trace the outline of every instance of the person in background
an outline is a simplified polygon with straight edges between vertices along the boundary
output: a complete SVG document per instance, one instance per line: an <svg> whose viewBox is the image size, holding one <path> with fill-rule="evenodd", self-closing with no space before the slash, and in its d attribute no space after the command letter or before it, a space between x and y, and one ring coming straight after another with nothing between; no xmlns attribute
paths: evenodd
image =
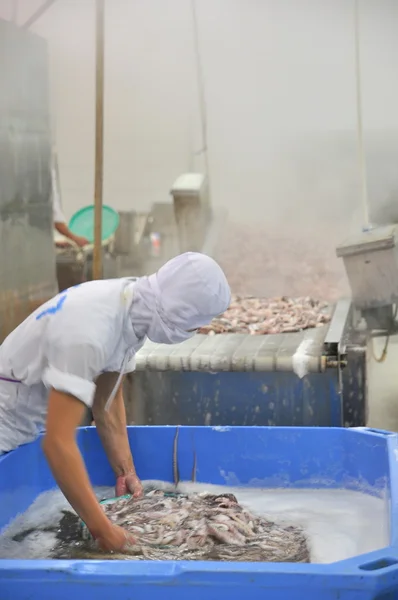
<svg viewBox="0 0 398 600"><path fill-rule="evenodd" d="M89 240L83 237L75 235L71 232L66 222L66 220L61 207L60 191L58 183L56 164L56 154L54 148L52 152L51 177L52 203L53 205L53 220L55 229L62 235L76 244L80 247L82 247L90 243Z"/></svg>
<svg viewBox="0 0 398 600"><path fill-rule="evenodd" d="M135 370L135 355L147 338L156 343L177 344L192 337L197 330L225 311L230 304L231 292L223 271L215 261L204 254L188 252L171 259L154 274L136 279L128 278L90 281L68 289L36 310L8 336L0 347L0 455L36 439L44 430L42 447L55 479L65 496L102 548L109 551L125 551L135 542L131 535L110 522L99 504L92 488L76 440L76 433L87 407L92 408L98 433L115 476L117 497L128 492L138 497L144 492L135 468L126 428L126 415L123 396L123 376Z"/></svg>

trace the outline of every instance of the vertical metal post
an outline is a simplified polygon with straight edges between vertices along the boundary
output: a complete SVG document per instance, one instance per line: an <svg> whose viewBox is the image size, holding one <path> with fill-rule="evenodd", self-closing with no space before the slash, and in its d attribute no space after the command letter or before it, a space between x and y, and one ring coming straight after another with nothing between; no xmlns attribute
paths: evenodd
<svg viewBox="0 0 398 600"><path fill-rule="evenodd" d="M355 65L356 87L357 126L358 159L361 188L361 194L364 216L364 225L369 226L369 214L368 201L367 180L366 159L363 132L362 99L361 72L360 32L360 15L359 0L355 0L354 5L355 42Z"/></svg>
<svg viewBox="0 0 398 600"><path fill-rule="evenodd" d="M94 208L95 212L94 227L93 277L93 279L102 279L102 213L103 191L103 129L104 97L104 4L105 0L96 0L96 107L95 138L95 187Z"/></svg>
<svg viewBox="0 0 398 600"><path fill-rule="evenodd" d="M210 166L209 168L208 147L208 142L207 135L208 131L207 120L207 109L205 91L204 74L200 51L198 23L196 4L195 0L191 0L191 10L193 27L194 43L194 50L195 56L197 81L199 96L199 103L202 139L202 148L201 150L204 154L204 158L205 174L207 178L208 194L208 200L211 204Z"/></svg>

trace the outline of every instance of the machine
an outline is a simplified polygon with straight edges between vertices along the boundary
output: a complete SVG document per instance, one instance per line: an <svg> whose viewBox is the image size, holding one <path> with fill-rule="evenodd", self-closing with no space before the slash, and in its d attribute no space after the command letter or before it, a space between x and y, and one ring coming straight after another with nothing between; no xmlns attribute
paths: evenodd
<svg viewBox="0 0 398 600"><path fill-rule="evenodd" d="M398 300L398 252L397 243L398 227L392 224L369 228L347 240L337 248L337 256L343 258L346 272L352 290L352 300L355 307L353 326L356 330L366 329L372 335L379 335L388 336L397 331L397 324L396 320L397 312L396 304Z"/></svg>
<svg viewBox="0 0 398 600"><path fill-rule="evenodd" d="M199 335L177 346L164 346L147 342L137 355L137 371L128 377L126 399L128 423L162 425L267 425L326 426L345 427L362 426L366 421L366 336L352 328L353 308L350 300L342 299L334 308L331 323L320 328L294 333L258 336L245 334Z"/></svg>
<svg viewBox="0 0 398 600"><path fill-rule="evenodd" d="M246 334L197 335L192 339L176 346L157 345L148 341L137 355L137 371L127 377L125 394L128 422L144 425L258 425L363 426L367 418L366 395L366 332L355 326L356 310L350 299L342 299L330 308L331 322L319 328L293 333L258 336ZM196 226L197 219L173 217L172 205L158 205L149 219L148 228L152 231L160 231L160 251L155 257L148 252L141 266L149 273L179 251L190 249L189 240L195 238L188 229ZM217 245L226 216L223 212L212 211L200 240L202 251L217 258ZM174 202L174 211L178 210L178 202ZM188 210L185 201L184 212Z"/></svg>
<svg viewBox="0 0 398 600"><path fill-rule="evenodd" d="M356 308L350 299L342 299L330 308L331 322L321 327L300 332L258 336L246 334L197 335L192 339L176 346L154 344L148 341L137 355L137 371L127 377L125 395L128 422L143 425L277 425L354 427L365 425L367 417L366 392L366 330L356 327ZM154 205L143 232L140 255L141 261L136 274L152 272L178 252L198 249L217 258L217 245L226 216L224 212L208 209L205 178L185 173L172 188L173 204ZM160 244L155 247L149 242L153 233ZM133 274L131 269L119 271L122 275Z"/></svg>

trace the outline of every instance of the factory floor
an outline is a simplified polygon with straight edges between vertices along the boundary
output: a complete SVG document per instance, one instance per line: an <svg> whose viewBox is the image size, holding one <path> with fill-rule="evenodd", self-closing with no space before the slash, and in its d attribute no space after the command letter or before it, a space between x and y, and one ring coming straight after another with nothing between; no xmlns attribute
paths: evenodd
<svg viewBox="0 0 398 600"><path fill-rule="evenodd" d="M368 426L375 428L384 429L398 432L398 336L393 336L390 340L386 357L382 363L378 363L375 359L380 357L385 343L385 338L376 339L369 343L368 350Z"/></svg>

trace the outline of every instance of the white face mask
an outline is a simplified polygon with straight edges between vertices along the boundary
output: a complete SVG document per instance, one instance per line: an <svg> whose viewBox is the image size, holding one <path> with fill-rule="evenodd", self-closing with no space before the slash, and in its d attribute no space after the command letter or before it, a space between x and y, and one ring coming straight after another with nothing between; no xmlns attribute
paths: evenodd
<svg viewBox="0 0 398 600"><path fill-rule="evenodd" d="M194 336L197 331L185 331L175 327L172 328L168 327L156 312L147 331L147 336L153 343L173 344L180 343Z"/></svg>
<svg viewBox="0 0 398 600"><path fill-rule="evenodd" d="M231 294L226 278L220 267L210 257L197 253L185 253L172 259L162 266L156 274L139 278L134 287L135 300L132 306L131 317L134 330L138 337L146 337L155 343L170 344L180 343L194 336L197 329L211 321L213 317L225 311L230 302Z"/></svg>

